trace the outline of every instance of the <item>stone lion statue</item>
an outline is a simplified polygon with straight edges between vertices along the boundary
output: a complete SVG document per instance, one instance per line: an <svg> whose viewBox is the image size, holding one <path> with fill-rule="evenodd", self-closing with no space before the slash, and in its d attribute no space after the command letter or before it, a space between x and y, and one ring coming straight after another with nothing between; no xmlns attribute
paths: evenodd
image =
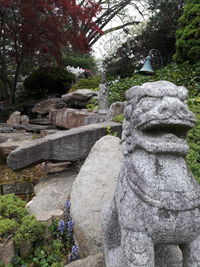
<svg viewBox="0 0 200 267"><path fill-rule="evenodd" d="M103 215L104 249L106 267L183 267L200 267L200 186L194 179L184 160L189 150L186 140L186 133L194 126L195 118L186 105L187 89L166 81L144 83L142 86L133 87L127 91L127 102L125 110L125 119L123 125L122 143L124 159L112 203L105 208Z"/></svg>

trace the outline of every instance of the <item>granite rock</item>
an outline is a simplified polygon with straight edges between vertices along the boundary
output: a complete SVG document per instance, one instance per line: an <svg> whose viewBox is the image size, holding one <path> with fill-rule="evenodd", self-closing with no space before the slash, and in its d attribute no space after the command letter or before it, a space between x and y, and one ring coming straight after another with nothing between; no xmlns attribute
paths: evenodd
<svg viewBox="0 0 200 267"><path fill-rule="evenodd" d="M85 110L87 109L74 109L68 108L66 109L56 109L51 111L49 115L51 121L53 125L54 125L61 128L68 129L77 127L81 126L86 125L86 118L89 116L96 116L96 112Z"/></svg>
<svg viewBox="0 0 200 267"><path fill-rule="evenodd" d="M15 170L17 169L21 169L38 162L49 161L74 161L83 160L86 158L95 142L103 136L107 134L108 127L113 132L117 132L119 137L121 134L121 124L113 122L109 121L102 123L83 126L45 136L44 138L34 140L29 144L21 146L10 153L7 158L7 163L9 167Z"/></svg>
<svg viewBox="0 0 200 267"><path fill-rule="evenodd" d="M102 253L98 253L100 254L92 255L88 256L87 258L74 261L64 267L104 267L103 258L103 257Z"/></svg>
<svg viewBox="0 0 200 267"><path fill-rule="evenodd" d="M16 111L12 113L7 121L7 124L10 126L14 126L20 124L21 118L21 112L17 111Z"/></svg>
<svg viewBox="0 0 200 267"><path fill-rule="evenodd" d="M120 139L117 137L107 135L105 136L95 143L89 155L85 161L73 185L71 196L71 215L75 222L75 237L79 246L81 255L85 257L89 255L98 253L102 251L102 240L101 217L101 212L105 203L110 200L113 196L115 186L120 168L120 164L122 160L122 155L120 143Z"/></svg>
<svg viewBox="0 0 200 267"><path fill-rule="evenodd" d="M33 110L32 108L32 112L35 112L41 114L48 114L49 112L50 111L54 109L60 109L66 107L66 104L59 98L51 98L53 99L48 99L38 103L34 105Z"/></svg>
<svg viewBox="0 0 200 267"><path fill-rule="evenodd" d="M62 95L62 101L64 101L69 107L84 108L89 103L92 98L97 96L99 92L88 89L79 89L75 91L64 95Z"/></svg>
<svg viewBox="0 0 200 267"><path fill-rule="evenodd" d="M55 210L62 209L63 209L65 203L71 192L72 185L77 174L71 171L69 171L64 173L60 174L49 175L48 178L45 178L40 181L35 187L35 192L36 196L29 202L28 203L26 207L30 213L34 215L43 214L48 212L49 213Z"/></svg>

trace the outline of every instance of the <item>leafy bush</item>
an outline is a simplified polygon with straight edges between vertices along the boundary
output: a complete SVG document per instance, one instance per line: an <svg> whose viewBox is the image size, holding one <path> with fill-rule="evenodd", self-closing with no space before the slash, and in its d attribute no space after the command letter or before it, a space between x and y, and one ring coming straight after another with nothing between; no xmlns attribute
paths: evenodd
<svg viewBox="0 0 200 267"><path fill-rule="evenodd" d="M165 80L173 82L177 85L184 86L189 90L189 96L191 97L200 94L200 75L199 77L200 69L200 63L191 65L186 62L180 65L173 63L168 65L162 69L158 70L154 76L145 76L137 74L129 78L122 79L117 82L110 81L109 94L109 100L110 104L119 101L125 101L125 92L130 88L137 85L141 85L146 82L161 80Z"/></svg>
<svg viewBox="0 0 200 267"><path fill-rule="evenodd" d="M123 114L119 114L121 115L118 115L113 118L112 117L112 121L120 123L122 123L124 119L124 115Z"/></svg>
<svg viewBox="0 0 200 267"><path fill-rule="evenodd" d="M69 65L69 66L78 67L86 69L94 69L95 65L95 63L94 59L90 56L86 55L87 56L81 55L71 55L73 56L68 56L64 57L63 61L66 66Z"/></svg>
<svg viewBox="0 0 200 267"><path fill-rule="evenodd" d="M70 92L72 92L79 89L87 89L98 90L99 85L101 81L101 77L99 76L95 76L87 78L83 79L80 79L75 85L74 84L70 90Z"/></svg>
<svg viewBox="0 0 200 267"><path fill-rule="evenodd" d="M70 73L65 70L59 68L55 68L51 67L53 68L43 68L35 71L26 78L24 82L25 93L30 97L35 99L42 98L49 95L58 96L59 96L69 90L70 86L71 86L75 79L75 76L71 73Z"/></svg>
<svg viewBox="0 0 200 267"><path fill-rule="evenodd" d="M13 234L19 226L17 222L13 219L1 219L0 222L0 240Z"/></svg>
<svg viewBox="0 0 200 267"><path fill-rule="evenodd" d="M1 195L0 198L0 213L3 219L14 219L19 223L21 222L22 218L28 214L26 210L25 209L26 202L18 198L18 197L13 194L10 194L6 195Z"/></svg>
<svg viewBox="0 0 200 267"><path fill-rule="evenodd" d="M46 230L46 224L42 223L37 221L34 216L27 215L22 219L21 224L19 228L16 232L14 238L14 240L16 243L18 245L24 241L28 241L32 242L32 243L42 239L43 237L44 239L45 228Z"/></svg>
<svg viewBox="0 0 200 267"><path fill-rule="evenodd" d="M196 116L196 120L197 120L195 128L194 128L191 130L189 132L187 136L187 140L190 147L190 153L188 154L186 159L188 164L189 165L192 172L197 181L200 182L200 97L195 98L189 99L188 104L190 108Z"/></svg>

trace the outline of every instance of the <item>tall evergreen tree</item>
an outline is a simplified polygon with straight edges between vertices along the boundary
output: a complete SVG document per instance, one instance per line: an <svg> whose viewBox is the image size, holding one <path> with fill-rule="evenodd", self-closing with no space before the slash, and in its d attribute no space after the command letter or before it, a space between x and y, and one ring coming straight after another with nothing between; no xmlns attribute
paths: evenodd
<svg viewBox="0 0 200 267"><path fill-rule="evenodd" d="M193 63L200 61L200 4L199 0L188 0L185 5L184 8L183 13L179 20L179 24L180 26L176 33L176 39L177 37L176 46L176 51L175 58L178 62L189 61Z"/></svg>

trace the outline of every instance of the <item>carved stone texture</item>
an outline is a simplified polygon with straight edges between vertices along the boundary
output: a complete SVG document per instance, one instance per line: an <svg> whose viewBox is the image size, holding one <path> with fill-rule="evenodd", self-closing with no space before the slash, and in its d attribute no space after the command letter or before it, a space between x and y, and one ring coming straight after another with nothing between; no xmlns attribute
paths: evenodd
<svg viewBox="0 0 200 267"><path fill-rule="evenodd" d="M186 142L186 134L194 125L195 120L185 103L187 95L187 88L179 87L170 82L164 81L146 83L141 86L132 87L127 93L127 104L125 110L125 119L123 127L122 141L124 157L113 200L104 210L103 221L105 257L107 267L152 267L156 266L161 267L196 267L200 266L200 186L194 179L185 162L185 157L188 152L188 146ZM162 260L163 253L159 246L165 246L165 256ZM182 252L181 260L179 247Z"/></svg>
<svg viewBox="0 0 200 267"><path fill-rule="evenodd" d="M108 90L108 85L105 83L101 83L99 86L99 97L98 95L99 101L99 107L100 111L104 112L108 112L109 107L108 100L109 91Z"/></svg>
<svg viewBox="0 0 200 267"><path fill-rule="evenodd" d="M36 104L35 105L32 110L32 112L35 112L41 114L48 114L52 109L56 109L63 108L67 105L59 98L53 98L51 99L45 100Z"/></svg>
<svg viewBox="0 0 200 267"><path fill-rule="evenodd" d="M7 123L9 126L13 126L18 125L20 124L21 116L21 112L17 111L16 111L12 113L7 121Z"/></svg>
<svg viewBox="0 0 200 267"><path fill-rule="evenodd" d="M79 89L75 91L64 95L62 95L62 101L64 101L69 107L82 108L86 107L86 106L90 101L93 97L97 97L98 93L99 92L88 89Z"/></svg>

